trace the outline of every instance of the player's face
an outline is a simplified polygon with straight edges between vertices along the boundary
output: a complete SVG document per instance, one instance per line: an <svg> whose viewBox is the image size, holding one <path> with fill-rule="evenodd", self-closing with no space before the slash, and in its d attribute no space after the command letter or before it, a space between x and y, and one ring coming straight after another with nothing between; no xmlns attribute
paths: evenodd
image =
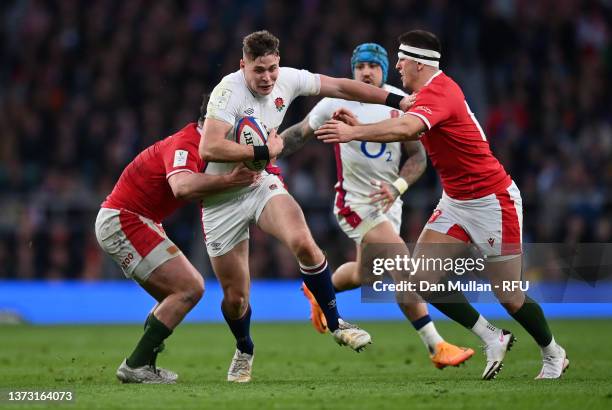
<svg viewBox="0 0 612 410"><path fill-rule="evenodd" d="M401 76L402 84L404 88L409 89L413 89L416 82L417 77L418 73L417 67L418 63L416 61L408 59L399 59L396 65L396 68Z"/></svg>
<svg viewBox="0 0 612 410"><path fill-rule="evenodd" d="M355 65L354 76L355 80L379 87L382 86L383 72L381 66L375 63L367 62L360 62Z"/></svg>
<svg viewBox="0 0 612 410"><path fill-rule="evenodd" d="M240 65L243 70L248 87L253 91L261 95L267 95L271 93L273 89L279 73L279 66L280 56L273 54L268 54L268 55L251 60L247 56L240 60Z"/></svg>

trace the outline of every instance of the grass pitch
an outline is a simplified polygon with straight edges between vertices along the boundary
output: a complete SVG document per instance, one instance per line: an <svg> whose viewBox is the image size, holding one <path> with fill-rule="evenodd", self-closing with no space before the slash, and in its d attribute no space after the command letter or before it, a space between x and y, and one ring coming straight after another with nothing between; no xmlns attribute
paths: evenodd
<svg viewBox="0 0 612 410"><path fill-rule="evenodd" d="M252 328L256 349L252 383L243 385L228 384L224 378L234 350L234 343L228 329L222 324L181 325L167 343L167 351L159 355L158 364L180 372L180 382L175 385L122 385L114 376L114 371L141 335L142 326L0 326L0 393L12 390L72 390L75 395L75 403L35 403L19 404L2 399L0 407L13 408L34 407L124 409L138 408L189 409L193 408L314 409L369 409L435 409L581 409L612 408L612 354L609 342L612 338L612 320L577 320L551 322L556 338L567 350L571 364L564 378L558 381L533 381L540 368L539 351L528 335L515 323L495 322L513 330L519 341L506 358L506 365L496 381L480 381L485 356L477 353L464 367L437 370L430 364L424 347L407 322L359 323L373 335L374 343L360 355L336 345L329 335L319 335L306 323L254 323ZM437 322L438 329L447 340L477 349L477 339L457 325L449 322Z"/></svg>

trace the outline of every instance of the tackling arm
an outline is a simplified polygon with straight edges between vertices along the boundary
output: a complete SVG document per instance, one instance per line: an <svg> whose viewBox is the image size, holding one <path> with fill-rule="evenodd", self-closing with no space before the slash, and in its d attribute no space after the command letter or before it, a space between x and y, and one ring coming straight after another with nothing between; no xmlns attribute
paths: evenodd
<svg viewBox="0 0 612 410"><path fill-rule="evenodd" d="M243 166L237 166L231 173L223 175L210 175L201 173L181 172L171 175L168 179L168 183L175 197L181 200L190 200L201 199L203 196L230 188L240 186L247 186L256 181L259 176L258 172L252 171Z"/></svg>
<svg viewBox="0 0 612 410"><path fill-rule="evenodd" d="M427 131L425 123L419 118L412 115L406 114L401 117L388 119L377 123L369 124L364 124L351 126L336 120L331 120L327 122L316 131L317 138L327 143L339 143L348 142L353 140L377 142L391 142L417 140L422 132Z"/></svg>

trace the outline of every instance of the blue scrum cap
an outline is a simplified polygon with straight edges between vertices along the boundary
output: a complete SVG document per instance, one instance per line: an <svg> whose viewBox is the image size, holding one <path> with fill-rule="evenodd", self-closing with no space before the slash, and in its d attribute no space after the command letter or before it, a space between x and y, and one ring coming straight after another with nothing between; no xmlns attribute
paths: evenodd
<svg viewBox="0 0 612 410"><path fill-rule="evenodd" d="M380 65L383 73L383 83L386 83L388 71L388 55L386 49L375 43L363 43L354 49L351 59L351 68L354 73L356 64L362 62L368 62Z"/></svg>

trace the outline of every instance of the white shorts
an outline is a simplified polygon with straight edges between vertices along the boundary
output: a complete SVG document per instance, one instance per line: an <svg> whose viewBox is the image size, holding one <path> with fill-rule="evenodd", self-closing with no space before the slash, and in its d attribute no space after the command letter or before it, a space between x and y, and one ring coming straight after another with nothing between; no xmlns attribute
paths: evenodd
<svg viewBox="0 0 612 410"><path fill-rule="evenodd" d="M491 261L508 259L521 254L522 232L522 202L520 191L513 181L507 188L498 192L481 198L470 200L459 200L451 198L444 193L424 229L429 229L452 236L465 242L472 242Z"/></svg>
<svg viewBox="0 0 612 410"><path fill-rule="evenodd" d="M343 210L335 209L335 215L340 227L350 239L354 240L358 244L360 244L364 236L373 228L383 222L387 221L391 223L396 233L400 234L403 201L397 199L386 214L375 204L362 204L352 205L347 202Z"/></svg>
<svg viewBox="0 0 612 410"><path fill-rule="evenodd" d="M146 281L154 270L165 262L181 254L180 250L167 236L161 225L156 223L150 219L129 211L106 208L101 208L97 216L95 224L95 232L98 242L102 248L121 268L126 277L134 279L141 283Z"/></svg>
<svg viewBox="0 0 612 410"><path fill-rule="evenodd" d="M242 241L249 238L249 224L257 222L268 201L276 195L289 195L282 182L276 175L266 174L260 184L247 191L219 202L218 200L208 204L205 198L202 202L202 224L208 255L214 257L224 255Z"/></svg>

